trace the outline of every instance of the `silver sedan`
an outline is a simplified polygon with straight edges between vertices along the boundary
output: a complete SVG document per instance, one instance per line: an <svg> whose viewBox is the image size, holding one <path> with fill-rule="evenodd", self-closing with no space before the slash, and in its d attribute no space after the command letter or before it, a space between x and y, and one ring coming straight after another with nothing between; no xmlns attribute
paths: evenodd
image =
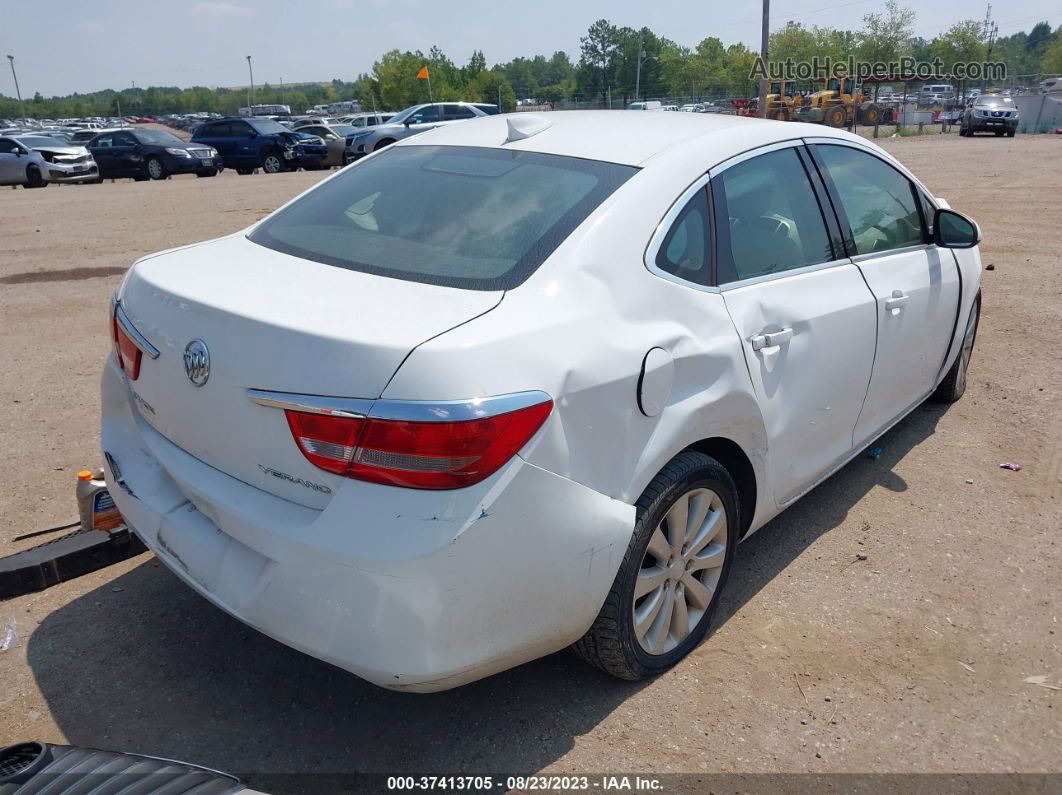
<svg viewBox="0 0 1062 795"><path fill-rule="evenodd" d="M389 123L373 127L354 136L348 147L348 158L354 160L398 141L428 130L469 119L494 115L499 112L496 105L483 103L450 102L446 103L432 103L413 106L397 114Z"/></svg>
<svg viewBox="0 0 1062 795"><path fill-rule="evenodd" d="M97 165L85 147L73 145L42 135L25 134L21 135L0 137L0 185L22 185L28 188L44 187L51 182L83 182L94 181L98 176Z"/></svg>

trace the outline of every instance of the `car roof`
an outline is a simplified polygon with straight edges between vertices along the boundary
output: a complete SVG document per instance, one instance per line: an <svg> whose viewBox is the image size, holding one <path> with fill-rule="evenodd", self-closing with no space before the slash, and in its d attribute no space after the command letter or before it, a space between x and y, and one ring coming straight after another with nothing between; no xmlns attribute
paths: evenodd
<svg viewBox="0 0 1062 795"><path fill-rule="evenodd" d="M700 159L705 170L727 158L754 147L802 137L854 138L848 133L819 125L716 114L637 113L615 110L551 112L534 115L551 123L549 127L528 137L508 142L508 119L530 116L526 113L495 115L448 125L399 141L396 146L424 145L481 146L568 156L643 167L650 158L694 156Z"/></svg>

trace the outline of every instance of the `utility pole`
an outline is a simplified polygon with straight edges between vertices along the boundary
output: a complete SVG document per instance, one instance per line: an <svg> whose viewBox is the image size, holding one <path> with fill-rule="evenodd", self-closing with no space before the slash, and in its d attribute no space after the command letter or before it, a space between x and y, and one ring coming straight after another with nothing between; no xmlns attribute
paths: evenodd
<svg viewBox="0 0 1062 795"><path fill-rule="evenodd" d="M764 70L768 64L769 20L769 0L762 0L761 52L761 60ZM766 74L761 73L759 84L757 115L766 119L766 112L768 79Z"/></svg>
<svg viewBox="0 0 1062 795"><path fill-rule="evenodd" d="M638 50L636 62L636 76L635 101L640 101L640 74L642 63L645 57L645 53L643 47L643 37L640 33L638 43Z"/></svg>
<svg viewBox="0 0 1062 795"><path fill-rule="evenodd" d="M248 92L248 115L253 116L254 87L253 78L253 73L251 61L251 55L247 55L246 58L248 64L250 80L250 84Z"/></svg>
<svg viewBox="0 0 1062 795"><path fill-rule="evenodd" d="M10 54L6 56L9 60L14 81L16 89L16 92L19 104L21 117L24 119L26 118L23 104L17 79L17 76L14 65L14 56Z"/></svg>
<svg viewBox="0 0 1062 795"><path fill-rule="evenodd" d="M992 20L992 7L990 2L987 6L986 16L983 28L983 35L987 40L987 50L986 61L991 61L992 52L998 33L998 24ZM981 91L987 90L987 78L982 78Z"/></svg>

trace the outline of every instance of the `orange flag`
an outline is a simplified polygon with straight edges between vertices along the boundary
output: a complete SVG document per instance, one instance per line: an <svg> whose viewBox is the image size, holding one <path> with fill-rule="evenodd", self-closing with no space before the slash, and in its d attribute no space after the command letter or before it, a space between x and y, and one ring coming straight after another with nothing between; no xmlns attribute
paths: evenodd
<svg viewBox="0 0 1062 795"><path fill-rule="evenodd" d="M419 71L416 76L417 79L429 79L428 67L424 66Z"/></svg>

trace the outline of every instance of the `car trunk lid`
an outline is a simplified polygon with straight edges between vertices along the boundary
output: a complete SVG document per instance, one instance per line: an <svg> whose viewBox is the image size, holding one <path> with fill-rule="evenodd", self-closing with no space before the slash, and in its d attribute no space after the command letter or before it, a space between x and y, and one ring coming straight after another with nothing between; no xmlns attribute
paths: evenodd
<svg viewBox="0 0 1062 795"><path fill-rule="evenodd" d="M150 257L135 266L123 284L119 298L128 321L161 353L155 360L144 357L137 380L130 382L139 414L169 441L218 470L279 496L310 507L323 507L343 479L311 465L297 448L282 411L251 402L247 389L366 399L378 398L406 356L419 344L496 307L502 292L471 291L377 276L300 259L251 243L242 234ZM197 387L186 371L184 351L197 339L209 350L209 376Z"/></svg>

